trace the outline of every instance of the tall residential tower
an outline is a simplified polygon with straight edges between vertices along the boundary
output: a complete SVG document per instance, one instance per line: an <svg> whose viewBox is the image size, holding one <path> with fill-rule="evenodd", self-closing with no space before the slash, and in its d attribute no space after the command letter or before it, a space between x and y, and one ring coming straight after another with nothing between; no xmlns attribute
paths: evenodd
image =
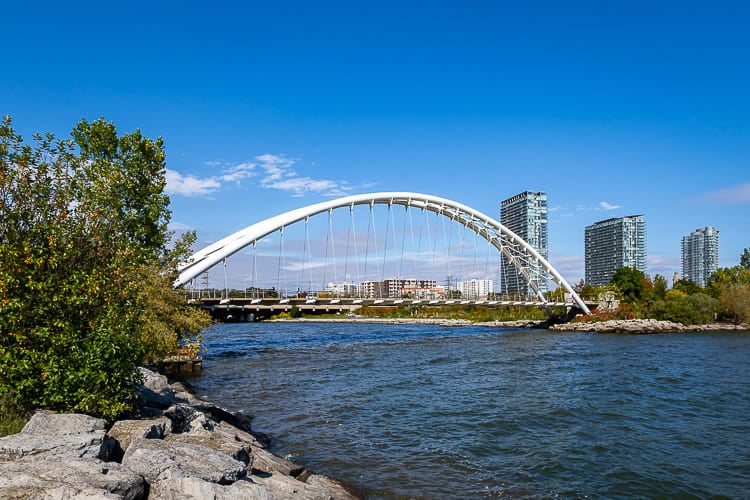
<svg viewBox="0 0 750 500"><path fill-rule="evenodd" d="M646 274L646 226L644 216L640 214L618 218L613 218L597 222L585 228L585 282L592 286L598 286L609 285L612 277L616 270L623 267L632 267Z"/></svg>
<svg viewBox="0 0 750 500"><path fill-rule="evenodd" d="M501 202L500 222L531 245L544 259L548 259L548 207L547 194L542 192L525 191ZM535 296L533 289L527 284L525 279L518 273L513 265L503 257L502 262L502 273L501 292L505 294L525 296ZM541 269L529 269L532 279L537 279L541 292L547 291L547 284L546 280L541 279Z"/></svg>
<svg viewBox="0 0 750 500"><path fill-rule="evenodd" d="M711 226L702 229L698 229L689 235L682 238L682 275L683 279L690 280L702 287L705 287L711 274L717 270L719 259L719 240L718 233L720 232Z"/></svg>

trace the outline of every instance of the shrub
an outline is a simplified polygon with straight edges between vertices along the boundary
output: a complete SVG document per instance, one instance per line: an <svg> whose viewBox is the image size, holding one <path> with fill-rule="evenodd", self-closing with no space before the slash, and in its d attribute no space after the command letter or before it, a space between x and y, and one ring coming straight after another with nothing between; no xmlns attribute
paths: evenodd
<svg viewBox="0 0 750 500"><path fill-rule="evenodd" d="M681 323L685 325L710 323L714 321L719 310L719 301L703 293L698 293L691 295L678 294L669 292L665 300L657 301L652 308L652 314L656 319L672 321Z"/></svg>
<svg viewBox="0 0 750 500"><path fill-rule="evenodd" d="M176 303L161 299L173 293L170 277L174 275L173 265L190 238L168 250L168 197L163 193L165 157L161 139L149 140L136 131L119 137L113 125L101 119L91 123L82 120L72 131L72 140L55 141L53 135L35 136L33 145L25 145L6 116L0 127L0 240L0 376L0 394L13 394L14 401L22 411L34 408L81 412L112 419L129 408L133 385L138 376L137 365L149 351L162 349L171 343L170 335L185 335L190 329L164 322L156 326L154 318L166 319L175 314ZM152 341L159 336L170 340L162 345Z"/></svg>

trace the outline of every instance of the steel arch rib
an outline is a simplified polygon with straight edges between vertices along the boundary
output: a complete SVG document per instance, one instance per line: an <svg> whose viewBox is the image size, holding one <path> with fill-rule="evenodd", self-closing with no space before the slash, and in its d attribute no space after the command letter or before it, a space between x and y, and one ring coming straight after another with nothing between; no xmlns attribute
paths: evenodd
<svg viewBox="0 0 750 500"><path fill-rule="evenodd" d="M590 311L586 305L559 272L529 244L496 220L468 206L455 201L431 195L411 192L380 192L348 196L311 205L286 212L251 225L204 248L192 255L188 261L178 266L179 275L174 285L181 286L235 253L276 231L312 216L339 208L359 205L394 204L427 210L460 222L481 236L507 257L535 291L540 300L547 302L538 286L518 259L519 255L511 251L507 242L519 247L541 266L559 286L563 287L571 296L575 304L587 315Z"/></svg>

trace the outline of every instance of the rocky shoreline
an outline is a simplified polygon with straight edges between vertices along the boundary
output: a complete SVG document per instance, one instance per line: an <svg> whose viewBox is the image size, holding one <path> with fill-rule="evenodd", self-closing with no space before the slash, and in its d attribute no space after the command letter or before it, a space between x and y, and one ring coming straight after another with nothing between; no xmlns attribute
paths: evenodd
<svg viewBox="0 0 750 500"><path fill-rule="evenodd" d="M716 323L700 325L684 325L680 323L650 319L630 319L628 320L611 320L599 322L577 322L552 325L548 328L554 331L577 332L612 333L641 334L696 332L735 331L750 331L750 325L738 325L723 323Z"/></svg>
<svg viewBox="0 0 750 500"><path fill-rule="evenodd" d="M131 419L115 421L110 427L106 421L85 415L36 412L20 433L0 438L0 498L25 499L59 499L76 498L99 499L219 499L234 500L257 499L353 499L360 498L336 480L317 474L269 452L266 438L250 431L249 419L226 411L193 395L179 382L170 384L165 376L141 368L144 381L138 388L138 412Z"/></svg>
<svg viewBox="0 0 750 500"><path fill-rule="evenodd" d="M330 323L406 324L413 324L447 326L479 326L501 328L531 328L548 329L554 331L573 332L616 333L643 334L693 332L738 331L750 331L750 325L742 324L715 323L698 325L685 325L675 322L651 319L610 320L595 322L572 322L549 325L547 321L527 320L475 322L460 319L420 318L378 318L357 317L353 318L301 318L268 320L271 322Z"/></svg>
<svg viewBox="0 0 750 500"><path fill-rule="evenodd" d="M375 324L395 324L451 326L480 326L506 328L544 328L546 321L528 320L498 321L477 322L461 319L437 318L380 318L354 317L352 318L290 318L266 320L268 322L330 323L352 323Z"/></svg>

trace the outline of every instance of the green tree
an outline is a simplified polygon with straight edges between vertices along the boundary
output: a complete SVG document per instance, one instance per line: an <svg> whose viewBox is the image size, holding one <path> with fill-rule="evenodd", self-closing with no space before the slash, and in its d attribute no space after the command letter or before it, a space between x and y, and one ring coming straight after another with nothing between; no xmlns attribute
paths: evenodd
<svg viewBox="0 0 750 500"><path fill-rule="evenodd" d="M750 323L750 284L732 284L725 287L722 291L720 298L722 317L736 324L743 323Z"/></svg>
<svg viewBox="0 0 750 500"><path fill-rule="evenodd" d="M728 268L720 268L715 271L708 280L707 289L708 293L718 299L722 294L724 289L732 285L739 284L750 284L750 269L746 269L741 266L736 266Z"/></svg>
<svg viewBox="0 0 750 500"><path fill-rule="evenodd" d="M662 300L665 298L668 287L667 279L660 274L655 274L653 282L653 292L652 290L654 300Z"/></svg>
<svg viewBox="0 0 750 500"><path fill-rule="evenodd" d="M673 284L673 289L681 291L688 295L690 295L703 292L703 289L699 285L692 281L687 279L680 279Z"/></svg>
<svg viewBox="0 0 750 500"><path fill-rule="evenodd" d="M667 320L681 323L686 325L703 324L713 322L719 309L719 300L702 293L698 293L690 295L678 290L672 290L666 294L665 300L657 301L652 307L651 312L652 316L660 320Z"/></svg>
<svg viewBox="0 0 750 500"><path fill-rule="evenodd" d="M572 286L573 289L580 297L589 299L590 298L595 298L594 289L591 285L587 284L582 278L578 283Z"/></svg>
<svg viewBox="0 0 750 500"><path fill-rule="evenodd" d="M624 301L632 305L637 305L643 296L645 288L644 280L646 275L635 268L627 267L623 267L616 270L611 280L611 284L620 292Z"/></svg>
<svg viewBox="0 0 750 500"><path fill-rule="evenodd" d="M175 300L170 278L177 272L169 268L186 250L190 236L168 249L169 198L163 193L165 158L162 140L145 139L139 131L119 136L113 124L101 119L77 124L68 140L56 140L51 134L34 136L34 144L25 144L7 116L0 127L0 240L0 379L0 399L6 398L22 408L46 408L77 411L113 418L128 408L133 384L138 378L137 365L155 345L154 339L173 339L193 332L206 322L194 316L187 325L172 323L183 303Z"/></svg>
<svg viewBox="0 0 750 500"><path fill-rule="evenodd" d="M740 267L743 267L742 268L750 271L750 248L745 248L743 251L742 255L740 257Z"/></svg>

